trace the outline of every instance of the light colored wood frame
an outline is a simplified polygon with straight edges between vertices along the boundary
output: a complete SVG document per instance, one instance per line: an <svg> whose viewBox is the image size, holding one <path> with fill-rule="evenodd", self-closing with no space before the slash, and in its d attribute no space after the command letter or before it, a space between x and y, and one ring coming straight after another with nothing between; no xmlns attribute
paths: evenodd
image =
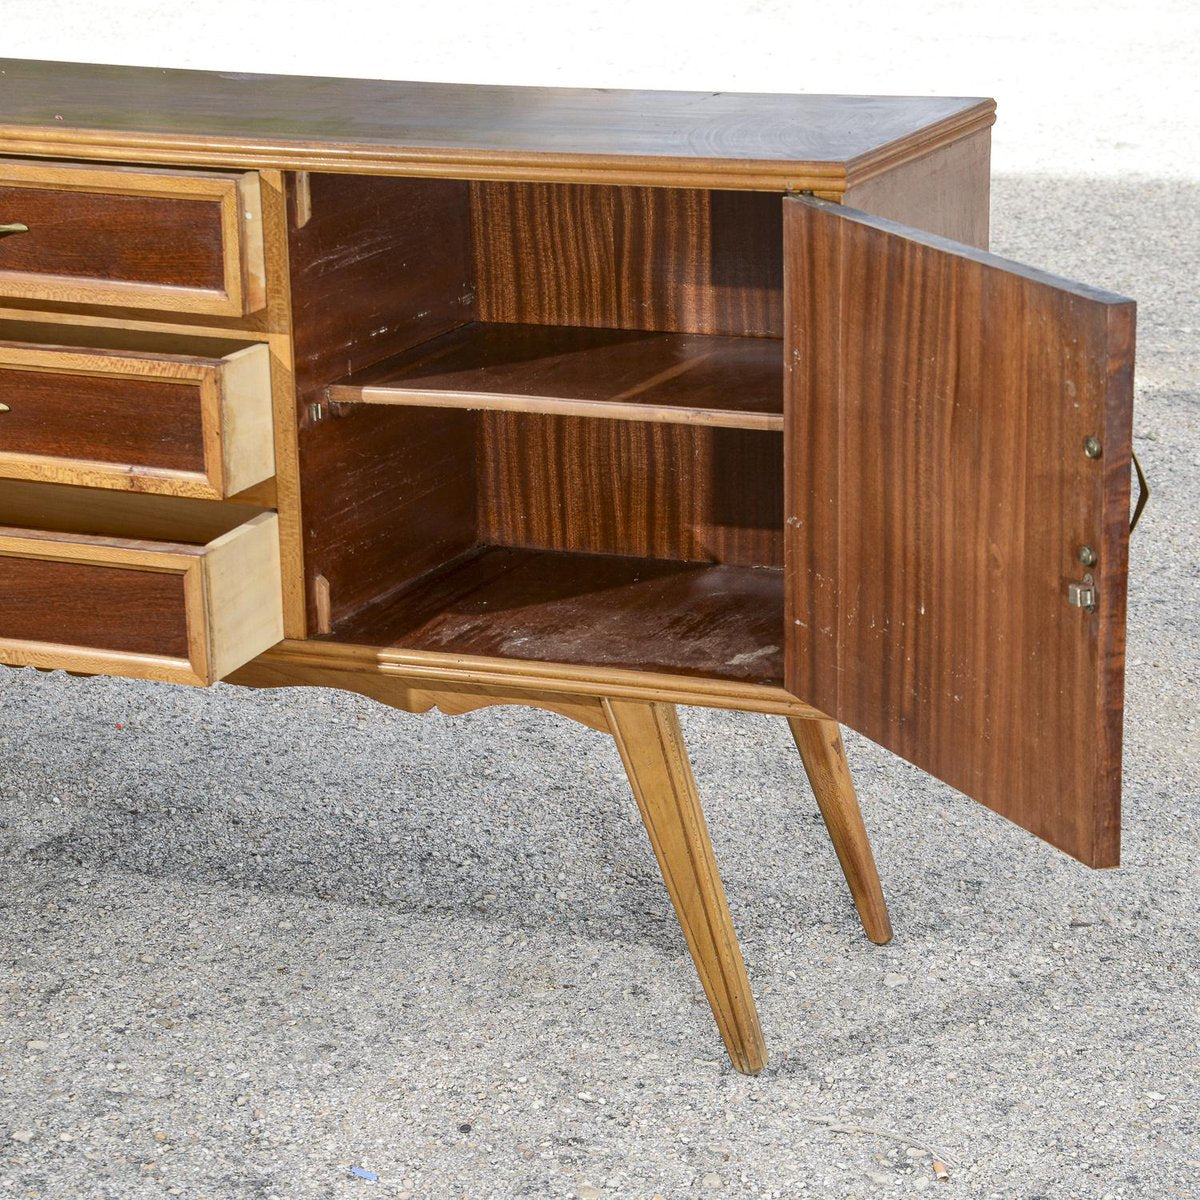
<svg viewBox="0 0 1200 1200"><path fill-rule="evenodd" d="M0 450L0 477L70 484L207 499L225 499L274 476L275 467L271 403L270 354L266 344L244 346L221 357L128 351L117 354L55 346L0 343L0 384L6 368L65 375L119 378L134 376L154 382L195 384L202 425L204 470L197 472L87 459L85 443L75 457L36 455Z"/></svg>
<svg viewBox="0 0 1200 1200"><path fill-rule="evenodd" d="M675 707L667 704L604 700L602 704L676 914L731 1062L740 1073L755 1074L767 1064L767 1053L756 1007L720 876Z"/></svg>
<svg viewBox="0 0 1200 1200"><path fill-rule="evenodd" d="M222 242L223 285L221 290L48 274L31 271L0 270L0 297L80 305L118 306L215 316L242 316L262 308L266 303L262 200L257 172L227 173L51 163L0 159L0 182L7 186L56 192L73 191L209 202L219 204Z"/></svg>
<svg viewBox="0 0 1200 1200"><path fill-rule="evenodd" d="M699 425L703 426L781 432L784 427L783 413L633 403L614 400L562 399L557 397L466 391L390 387L386 385L364 385L332 384L325 391L331 404L362 404L446 408L473 411L498 411L654 423Z"/></svg>
<svg viewBox="0 0 1200 1200"><path fill-rule="evenodd" d="M548 708L538 700L547 697L574 704L595 704L601 699L629 699L828 720L825 714L780 687L658 672L357 645L325 640L285 639L241 670L231 682L257 686L334 686L371 696L387 688L390 704L420 713L441 702L420 700L434 693L479 694L483 703L520 703ZM395 698L397 686L413 690L417 698L412 708ZM454 712L470 711L456 706Z"/></svg>
<svg viewBox="0 0 1200 1200"><path fill-rule="evenodd" d="M279 641L283 634L279 556L279 521L275 513L261 513L203 545L196 545L0 527L0 556L93 565L116 570L171 573L182 576L189 656L182 658L0 637L0 665L37 667L199 685L210 685Z"/></svg>

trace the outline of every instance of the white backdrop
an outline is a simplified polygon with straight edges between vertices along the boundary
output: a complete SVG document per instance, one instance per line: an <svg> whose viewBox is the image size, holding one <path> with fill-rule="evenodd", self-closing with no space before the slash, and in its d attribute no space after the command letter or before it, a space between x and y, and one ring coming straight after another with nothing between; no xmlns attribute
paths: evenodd
<svg viewBox="0 0 1200 1200"><path fill-rule="evenodd" d="M826 0L821 3L616 0L463 0L415 5L374 0L307 0L282 4L264 0L0 0L0 56L258 71L452 81L741 90L993 95L1001 104L992 160L996 172L1200 177L1200 0L1015 0L984 4L934 0L919 5L871 0Z"/></svg>

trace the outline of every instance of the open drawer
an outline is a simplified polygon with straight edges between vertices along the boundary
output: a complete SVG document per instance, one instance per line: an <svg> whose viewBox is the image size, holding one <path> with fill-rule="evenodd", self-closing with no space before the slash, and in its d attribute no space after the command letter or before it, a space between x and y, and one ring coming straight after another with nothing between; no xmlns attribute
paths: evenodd
<svg viewBox="0 0 1200 1200"><path fill-rule="evenodd" d="M273 476L274 470L269 349L264 345L156 333L47 326L29 322L0 321L0 477L34 480L208 499L224 499Z"/></svg>
<svg viewBox="0 0 1200 1200"><path fill-rule="evenodd" d="M168 497L134 496L87 489L0 481L0 664L207 685L223 677L283 638L278 515L250 506L197 502Z"/></svg>

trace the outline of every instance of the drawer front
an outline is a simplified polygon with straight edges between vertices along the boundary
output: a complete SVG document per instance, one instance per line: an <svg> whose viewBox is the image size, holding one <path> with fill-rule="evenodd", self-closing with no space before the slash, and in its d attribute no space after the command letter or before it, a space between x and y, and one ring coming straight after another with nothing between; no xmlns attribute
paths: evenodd
<svg viewBox="0 0 1200 1200"><path fill-rule="evenodd" d="M265 293L260 186L257 173L190 172L45 163L0 159L0 296L82 306L114 306L206 315L243 316L264 307Z"/></svg>
<svg viewBox="0 0 1200 1200"><path fill-rule="evenodd" d="M149 541L0 527L0 664L107 674L203 685L216 681L283 639L278 523L275 513L262 513L204 545Z"/></svg>
<svg viewBox="0 0 1200 1200"><path fill-rule="evenodd" d="M0 476L211 499L227 498L274 475L269 353L265 344L240 347L220 356L45 346L0 341Z"/></svg>
<svg viewBox="0 0 1200 1200"><path fill-rule="evenodd" d="M185 659L188 655L186 599L183 574L152 570L114 569L107 565L40 558L0 557L0 623L5 641L54 643L97 650Z"/></svg>

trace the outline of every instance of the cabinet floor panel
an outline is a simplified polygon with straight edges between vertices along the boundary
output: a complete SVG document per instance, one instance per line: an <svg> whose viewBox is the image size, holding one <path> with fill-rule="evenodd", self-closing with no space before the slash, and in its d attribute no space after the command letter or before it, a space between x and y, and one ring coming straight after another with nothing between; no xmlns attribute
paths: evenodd
<svg viewBox="0 0 1200 1200"><path fill-rule="evenodd" d="M433 339L329 386L330 402L420 405L533 412L758 429L782 430L783 359L780 339L517 324L471 323Z"/></svg>
<svg viewBox="0 0 1200 1200"><path fill-rule="evenodd" d="M637 669L777 685L782 678L783 572L778 568L686 563L628 557L485 547L456 559L335 626L327 639L350 643L516 659Z"/></svg>

